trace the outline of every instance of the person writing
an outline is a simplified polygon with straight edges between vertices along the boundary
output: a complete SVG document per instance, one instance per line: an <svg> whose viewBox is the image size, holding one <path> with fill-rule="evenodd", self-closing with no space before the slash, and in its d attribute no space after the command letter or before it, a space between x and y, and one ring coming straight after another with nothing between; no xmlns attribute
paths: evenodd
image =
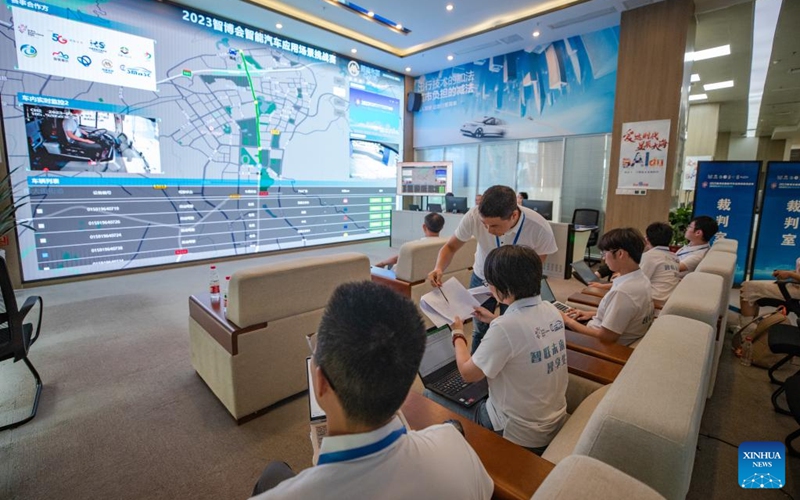
<svg viewBox="0 0 800 500"><path fill-rule="evenodd" d="M453 341L459 373L466 382L475 382L487 377L489 397L468 410L427 390L425 395L445 406L504 436L508 440L541 454L566 421L566 391L568 379L564 326L558 311L552 304L542 301L540 295L542 272L542 262L532 248L520 246L505 246L492 250L486 258L484 272L490 290L497 301L508 306L505 314L499 316L481 306L475 309L474 317L490 324L483 341L471 356L463 332L463 321L456 316L452 329Z"/></svg>
<svg viewBox="0 0 800 500"><path fill-rule="evenodd" d="M440 250L434 268L428 275L427 279L432 286L439 288L442 284L442 276L456 254L470 238L475 237L478 241L470 284L470 288L482 285L484 281L484 262L489 252L496 248L511 245L525 246L533 249L544 264L548 255L557 251L554 234L548 222L535 211L517 205L515 191L506 186L497 185L491 187L484 192L479 206L471 208L462 219L454 234ZM486 323L476 317L473 326L472 353L476 351L488 327ZM497 305L495 298L490 298L483 305L488 311L494 311ZM501 315L507 306L501 305Z"/></svg>
<svg viewBox="0 0 800 500"><path fill-rule="evenodd" d="M570 330L599 338L603 342L629 345L644 336L653 320L654 312L650 283L639 266L645 244L642 235L635 228L617 228L607 232L600 238L598 245L609 268L618 275L608 292L602 299L596 312L573 309L562 315L566 327ZM582 323L588 319L587 325Z"/></svg>
<svg viewBox="0 0 800 500"><path fill-rule="evenodd" d="M312 390L327 416L328 434L322 441L317 465L296 474L283 462L271 462L261 475L253 493L255 499L327 499L364 498L432 500L446 498L473 499L490 499L494 488L493 483L478 457L459 431L451 424L436 425L417 431L407 429L396 414L403 403L416 376L426 345L426 335L422 319L414 303L387 287L367 281L343 284L334 291L322 316L312 357Z"/></svg>

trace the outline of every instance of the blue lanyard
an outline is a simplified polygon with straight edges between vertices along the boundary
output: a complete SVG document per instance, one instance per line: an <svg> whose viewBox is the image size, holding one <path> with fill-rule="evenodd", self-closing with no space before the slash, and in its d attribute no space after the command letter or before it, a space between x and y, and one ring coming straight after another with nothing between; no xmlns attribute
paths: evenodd
<svg viewBox="0 0 800 500"><path fill-rule="evenodd" d="M406 428L403 427L394 431L382 439L374 443L356 448L335 452L325 453L320 455L318 461L318 465L354 460L377 452L386 448L395 442L403 435L407 433Z"/></svg>
<svg viewBox="0 0 800 500"><path fill-rule="evenodd" d="M692 253L703 250L707 250L709 248L708 247L704 245L699 248L692 250L684 252L679 252L679 255L683 255ZM692 248L690 247L685 247L688 248Z"/></svg>
<svg viewBox="0 0 800 500"><path fill-rule="evenodd" d="M522 218L520 222L520 224L515 237L513 241L512 246L517 244L519 238L525 221L525 215L526 214L522 213ZM501 245L500 241L498 236L496 236L496 246L499 248Z"/></svg>

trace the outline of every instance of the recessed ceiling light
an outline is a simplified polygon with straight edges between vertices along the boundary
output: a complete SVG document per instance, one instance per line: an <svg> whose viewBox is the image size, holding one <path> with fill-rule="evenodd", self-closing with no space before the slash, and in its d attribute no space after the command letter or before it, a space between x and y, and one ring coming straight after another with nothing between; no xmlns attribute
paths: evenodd
<svg viewBox="0 0 800 500"><path fill-rule="evenodd" d="M397 25L396 23L396 29L401 30L402 30L403 27L402 24L398 23Z"/></svg>
<svg viewBox="0 0 800 500"><path fill-rule="evenodd" d="M723 56L730 55L730 45L725 45L717 47L694 52L689 52L685 54L685 61L698 61Z"/></svg>
<svg viewBox="0 0 800 500"><path fill-rule="evenodd" d="M410 72L412 68L410 67L406 67L405 70L406 72Z"/></svg>
<svg viewBox="0 0 800 500"><path fill-rule="evenodd" d="M275 25L277 29L282 29L283 27L284 26L280 23L278 23Z"/></svg>
<svg viewBox="0 0 800 500"><path fill-rule="evenodd" d="M691 74L690 80L692 83L697 82L698 82L701 80L699 74Z"/></svg>
<svg viewBox="0 0 800 500"><path fill-rule="evenodd" d="M357 50L356 48L352 48L351 51L351 53L355 54L356 52L357 54Z"/></svg>
<svg viewBox="0 0 800 500"><path fill-rule="evenodd" d="M534 37L538 37L540 36L540 32L539 30L535 30L534 32L533 30L532 36Z"/></svg>
<svg viewBox="0 0 800 500"><path fill-rule="evenodd" d="M452 61L454 58L454 56L452 55L448 55L447 58L448 61Z"/></svg>
<svg viewBox="0 0 800 500"><path fill-rule="evenodd" d="M448 11L452 11L454 8L453 4L447 4L446 6L446 10Z"/></svg>
<svg viewBox="0 0 800 500"><path fill-rule="evenodd" d="M708 99L707 94L698 94L696 95L690 95L689 97L689 101L696 101Z"/></svg>
<svg viewBox="0 0 800 500"><path fill-rule="evenodd" d="M367 14L370 17L374 17L374 12L370 11L368 11Z"/></svg>
<svg viewBox="0 0 800 500"><path fill-rule="evenodd" d="M734 80L730 80L721 82L707 84L703 85L704 90L707 91L728 88L734 87Z"/></svg>

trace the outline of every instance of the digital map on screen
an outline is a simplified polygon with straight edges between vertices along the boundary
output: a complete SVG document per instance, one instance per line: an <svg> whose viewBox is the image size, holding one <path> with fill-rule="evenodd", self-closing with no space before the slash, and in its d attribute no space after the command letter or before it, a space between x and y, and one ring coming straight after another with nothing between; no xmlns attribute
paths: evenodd
<svg viewBox="0 0 800 500"><path fill-rule="evenodd" d="M0 18L0 94L8 160L16 199L27 201L17 214L23 280L30 281L321 244L388 236L402 136L403 76L242 23L171 3L140 0L30 2L26 0L8 0Z"/></svg>

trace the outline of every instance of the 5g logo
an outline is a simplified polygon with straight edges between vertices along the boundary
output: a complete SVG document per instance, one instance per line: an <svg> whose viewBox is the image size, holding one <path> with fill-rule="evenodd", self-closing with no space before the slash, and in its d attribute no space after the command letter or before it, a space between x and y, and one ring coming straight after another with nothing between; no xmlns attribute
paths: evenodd
<svg viewBox="0 0 800 500"><path fill-rule="evenodd" d="M68 40L64 37L56 33L52 33L52 41L57 42L63 45L68 43Z"/></svg>

